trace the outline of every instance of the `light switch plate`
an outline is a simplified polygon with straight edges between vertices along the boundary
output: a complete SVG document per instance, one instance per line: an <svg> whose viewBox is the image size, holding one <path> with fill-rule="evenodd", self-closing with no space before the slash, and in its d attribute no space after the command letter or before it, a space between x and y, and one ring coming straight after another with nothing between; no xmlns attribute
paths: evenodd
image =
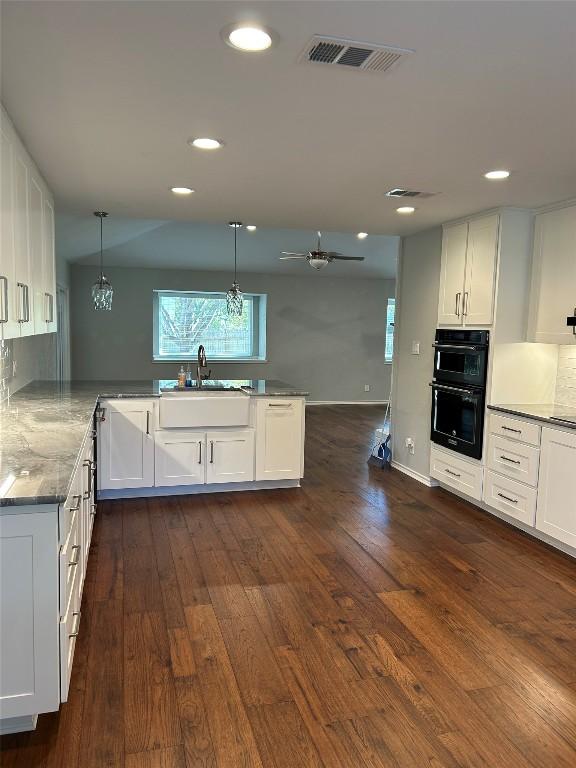
<svg viewBox="0 0 576 768"><path fill-rule="evenodd" d="M420 342L416 341L412 341L412 354L415 355L419 355L420 353Z"/></svg>

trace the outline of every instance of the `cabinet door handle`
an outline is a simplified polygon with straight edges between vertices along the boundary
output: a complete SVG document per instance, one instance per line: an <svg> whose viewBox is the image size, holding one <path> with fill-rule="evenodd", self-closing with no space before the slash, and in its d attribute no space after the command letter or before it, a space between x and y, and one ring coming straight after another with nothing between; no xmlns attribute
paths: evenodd
<svg viewBox="0 0 576 768"><path fill-rule="evenodd" d="M518 499L514 499L506 495L499 492L496 495L503 499L512 503L516 504L518 503Z"/></svg>
<svg viewBox="0 0 576 768"><path fill-rule="evenodd" d="M0 295L0 304L1 310L0 319L0 323L4 323L8 322L9 317L8 302L8 280L6 276L0 276L0 280L2 283L2 292Z"/></svg>
<svg viewBox="0 0 576 768"><path fill-rule="evenodd" d="M45 299L45 323L53 323L53 297L51 293L46 292L44 295Z"/></svg>
<svg viewBox="0 0 576 768"><path fill-rule="evenodd" d="M500 455L500 459L513 464L520 465L521 463L521 461L519 460L515 460L503 455Z"/></svg>
<svg viewBox="0 0 576 768"><path fill-rule="evenodd" d="M78 565L79 564L80 550L81 549L80 545L74 545L71 550L72 555L72 559L68 562L68 567L74 567ZM74 560L74 555L75 551L77 554L77 556Z"/></svg>
<svg viewBox="0 0 576 768"><path fill-rule="evenodd" d="M511 428L507 426L503 425L501 428L502 430L512 432L518 434L522 434L522 430L520 429Z"/></svg>
<svg viewBox="0 0 576 768"><path fill-rule="evenodd" d="M147 410L146 415L146 434L149 435L150 433L150 411Z"/></svg>
<svg viewBox="0 0 576 768"><path fill-rule="evenodd" d="M18 282L17 286L19 294L18 318L18 322L22 323L26 321L25 316L25 284Z"/></svg>
<svg viewBox="0 0 576 768"><path fill-rule="evenodd" d="M456 298L455 313L457 317L460 317L460 310L461 292L457 292L456 294Z"/></svg>
<svg viewBox="0 0 576 768"><path fill-rule="evenodd" d="M461 474L454 472L448 469L445 469L445 472L448 474L457 478L461 478Z"/></svg>
<svg viewBox="0 0 576 768"><path fill-rule="evenodd" d="M79 632L80 623L81 617L81 613L80 611L78 612L74 612L73 615L75 618L75 627L71 633L69 634L69 638L73 638L78 636Z"/></svg>
<svg viewBox="0 0 576 768"><path fill-rule="evenodd" d="M201 465L202 463L202 440L198 441L199 449L199 455L198 464Z"/></svg>
<svg viewBox="0 0 576 768"><path fill-rule="evenodd" d="M24 284L25 306L25 322L30 322L30 311L29 290L29 286L26 284Z"/></svg>
<svg viewBox="0 0 576 768"><path fill-rule="evenodd" d="M88 485L87 490L84 495L84 499L88 499L92 496L93 473L93 463L90 459L86 459L82 465L88 470Z"/></svg>
<svg viewBox="0 0 576 768"><path fill-rule="evenodd" d="M469 291L465 291L464 294L463 307L462 314L464 317L468 315Z"/></svg>
<svg viewBox="0 0 576 768"><path fill-rule="evenodd" d="M214 462L214 443L211 439L210 444L210 463L213 464Z"/></svg>

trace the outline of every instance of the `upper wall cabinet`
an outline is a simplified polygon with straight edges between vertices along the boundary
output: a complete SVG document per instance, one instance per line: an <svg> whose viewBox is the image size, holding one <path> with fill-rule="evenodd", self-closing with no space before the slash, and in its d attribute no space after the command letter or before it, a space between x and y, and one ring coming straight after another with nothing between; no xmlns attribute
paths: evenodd
<svg viewBox="0 0 576 768"><path fill-rule="evenodd" d="M571 328L567 326L567 317L575 313L576 301L576 205L538 214L535 218L532 283L529 330L528 337L530 341L558 344L575 344L576 340Z"/></svg>
<svg viewBox="0 0 576 768"><path fill-rule="evenodd" d="M498 249L499 216L495 214L452 225L446 226L443 233L442 256L438 321L439 325L475 326L480 325L491 325L494 318L494 294Z"/></svg>
<svg viewBox="0 0 576 768"><path fill-rule="evenodd" d="M6 339L56 331L54 220L54 208L51 194L19 139L5 111L0 107L1 166L0 235L0 337Z"/></svg>

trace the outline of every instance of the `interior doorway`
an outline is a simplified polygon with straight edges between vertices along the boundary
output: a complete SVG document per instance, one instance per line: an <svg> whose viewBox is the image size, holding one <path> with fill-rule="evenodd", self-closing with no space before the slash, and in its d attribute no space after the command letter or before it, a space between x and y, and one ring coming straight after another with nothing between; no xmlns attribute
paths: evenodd
<svg viewBox="0 0 576 768"><path fill-rule="evenodd" d="M57 317L56 361L56 376L58 381L66 381L71 378L70 355L70 336L69 313L69 293L67 288L57 284L56 293Z"/></svg>

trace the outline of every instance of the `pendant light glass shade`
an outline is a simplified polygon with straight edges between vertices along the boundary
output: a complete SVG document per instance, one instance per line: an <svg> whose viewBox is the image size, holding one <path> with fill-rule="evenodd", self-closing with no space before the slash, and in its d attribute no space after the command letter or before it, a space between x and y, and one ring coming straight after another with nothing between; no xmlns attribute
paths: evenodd
<svg viewBox="0 0 576 768"><path fill-rule="evenodd" d="M93 214L100 219L100 275L98 279L92 287L92 296L94 308L96 310L110 311L112 307L113 291L112 285L103 273L103 219L108 216L108 212L98 211Z"/></svg>
<svg viewBox="0 0 576 768"><path fill-rule="evenodd" d="M237 281L237 230L242 227L242 222L229 222L229 226L234 229L234 281L231 287L226 294L227 312L229 316L241 316L243 311L243 295Z"/></svg>

